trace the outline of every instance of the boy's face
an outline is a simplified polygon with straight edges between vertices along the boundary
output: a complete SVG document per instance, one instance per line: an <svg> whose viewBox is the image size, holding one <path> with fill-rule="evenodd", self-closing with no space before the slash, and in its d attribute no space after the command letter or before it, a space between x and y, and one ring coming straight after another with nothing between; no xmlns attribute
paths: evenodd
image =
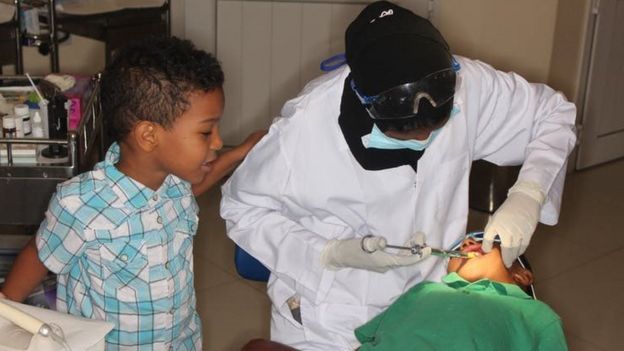
<svg viewBox="0 0 624 351"><path fill-rule="evenodd" d="M173 174L193 184L200 183L208 173L212 170L213 162L217 157L216 151L222 147L223 143L218 128L218 123L224 109L224 98L222 88L207 92L198 91L191 93L188 99L190 108L177 118L170 129L159 128L158 158L162 166L169 174Z"/></svg>
<svg viewBox="0 0 624 351"><path fill-rule="evenodd" d="M462 258L453 258L449 260L447 269L449 273L454 272L466 280L472 282L483 279L499 280L507 271L502 261L499 245L495 244L489 253L484 253L481 249L481 242L477 241L469 237L462 242L460 249L463 252L476 252L480 256L468 259Z"/></svg>

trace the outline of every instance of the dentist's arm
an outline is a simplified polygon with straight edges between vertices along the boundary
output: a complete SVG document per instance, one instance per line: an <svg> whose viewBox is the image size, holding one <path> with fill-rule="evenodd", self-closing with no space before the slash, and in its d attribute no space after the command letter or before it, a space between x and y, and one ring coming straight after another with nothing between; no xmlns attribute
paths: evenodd
<svg viewBox="0 0 624 351"><path fill-rule="evenodd" d="M509 191L507 199L490 219L485 231L483 249L488 252L495 236L500 236L504 263L509 267L514 260L526 250L538 222L553 225L557 223L568 156L574 146L576 138L574 131L576 108L560 93L543 84L530 83L517 74L498 71L487 65L476 61L461 62L465 78L466 99L476 103L466 106L470 132L474 137L473 159L484 159L499 165L523 165L516 183Z"/></svg>

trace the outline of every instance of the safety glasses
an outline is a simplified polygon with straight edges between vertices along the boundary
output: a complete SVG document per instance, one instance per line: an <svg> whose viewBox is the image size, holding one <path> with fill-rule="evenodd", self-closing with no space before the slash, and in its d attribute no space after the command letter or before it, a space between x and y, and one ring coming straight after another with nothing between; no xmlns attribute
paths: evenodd
<svg viewBox="0 0 624 351"><path fill-rule="evenodd" d="M360 93L352 78L350 84L352 89L373 119L401 119L414 117L418 112L420 101L425 98L434 108L440 106L452 99L455 91L456 72L451 68L432 73L416 82L408 83L394 87L374 96L367 96Z"/></svg>

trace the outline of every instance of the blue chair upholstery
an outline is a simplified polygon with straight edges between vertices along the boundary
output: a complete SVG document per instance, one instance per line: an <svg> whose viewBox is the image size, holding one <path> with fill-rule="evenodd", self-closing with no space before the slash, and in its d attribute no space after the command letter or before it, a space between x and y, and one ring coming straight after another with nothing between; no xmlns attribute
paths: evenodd
<svg viewBox="0 0 624 351"><path fill-rule="evenodd" d="M237 245L236 245L234 254L235 266L237 271L240 276L246 279L251 280L263 282L267 282L271 272L256 259L244 250Z"/></svg>

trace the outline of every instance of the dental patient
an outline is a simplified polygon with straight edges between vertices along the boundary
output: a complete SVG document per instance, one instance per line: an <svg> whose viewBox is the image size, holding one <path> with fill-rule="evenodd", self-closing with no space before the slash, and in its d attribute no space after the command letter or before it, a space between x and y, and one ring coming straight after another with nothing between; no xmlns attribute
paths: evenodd
<svg viewBox="0 0 624 351"><path fill-rule="evenodd" d="M460 245L461 252L475 252L479 256L471 259L451 258L448 264L448 274L441 283L423 282L415 286L399 297L389 308L355 331L358 341L362 344L358 351L469 351L476 350L559 351L567 349L560 318L544 303L533 299L525 292L533 281L533 274L517 261L508 269L504 266L498 244L487 254L482 251L480 241L468 235ZM295 349L267 340L253 340L243 347L242 351L294 351Z"/></svg>
<svg viewBox="0 0 624 351"><path fill-rule="evenodd" d="M533 281L532 273L516 261L509 270L503 264L500 253L500 248L497 244L490 253L484 254L481 250L481 243L468 236L461 245L462 252L477 252L480 256L472 259L454 258L449 260L448 269L449 274L443 278L442 283L424 282L415 286L397 299L389 308L355 331L356 337L362 344L358 351L409 350L460 350L464 351L477 350L545 350L554 351L567 349L560 318L545 304L532 298L524 291Z"/></svg>

